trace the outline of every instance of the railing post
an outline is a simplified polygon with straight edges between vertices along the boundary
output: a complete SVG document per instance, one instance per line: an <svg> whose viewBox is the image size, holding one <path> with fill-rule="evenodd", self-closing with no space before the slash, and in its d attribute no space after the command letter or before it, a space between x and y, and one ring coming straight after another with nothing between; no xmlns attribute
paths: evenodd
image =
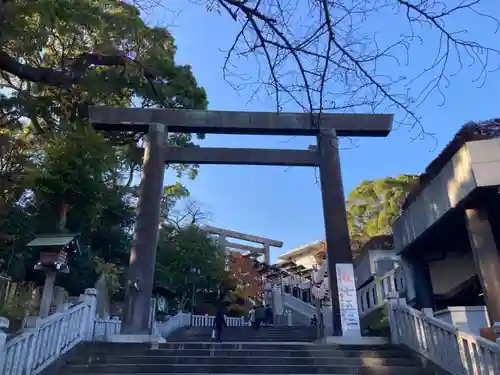
<svg viewBox="0 0 500 375"><path fill-rule="evenodd" d="M59 356L65 339L68 332L68 313L63 311L64 312L59 312L55 314L62 314L62 317L63 316L61 320L55 323L55 324L59 324L59 327L56 327L56 335L58 336L56 339L56 355Z"/></svg>
<svg viewBox="0 0 500 375"><path fill-rule="evenodd" d="M80 300L86 305L83 312L82 323L80 333L81 341L91 341L93 338L94 328L96 316L97 298L97 290L94 288L86 288L84 294L80 295Z"/></svg>
<svg viewBox="0 0 500 375"><path fill-rule="evenodd" d="M399 301L399 294L396 292L389 292L386 293L388 304L387 302L388 319L390 330L390 336L392 344L399 344L400 339L399 337L398 326L395 312L394 308L398 305Z"/></svg>
<svg viewBox="0 0 500 375"><path fill-rule="evenodd" d="M434 317L434 313L432 308L424 308L421 310L424 316L427 317Z"/></svg>
<svg viewBox="0 0 500 375"><path fill-rule="evenodd" d="M240 318L241 322L240 325L243 326L245 325L245 317L243 316L241 317Z"/></svg>
<svg viewBox="0 0 500 375"><path fill-rule="evenodd" d="M4 369L4 366L6 358L6 353L5 346L7 338L7 334L6 331L9 327L10 323L8 319L4 317L0 317L0 373L3 373Z"/></svg>
<svg viewBox="0 0 500 375"><path fill-rule="evenodd" d="M292 326L292 314L290 310L286 310L287 318L287 324L288 326Z"/></svg>
<svg viewBox="0 0 500 375"><path fill-rule="evenodd" d="M111 320L112 324L109 324L109 333L108 330L108 324L105 325L105 333L106 341L109 341L111 337L112 336L120 333L121 327L121 321L119 317L118 316L114 316Z"/></svg>

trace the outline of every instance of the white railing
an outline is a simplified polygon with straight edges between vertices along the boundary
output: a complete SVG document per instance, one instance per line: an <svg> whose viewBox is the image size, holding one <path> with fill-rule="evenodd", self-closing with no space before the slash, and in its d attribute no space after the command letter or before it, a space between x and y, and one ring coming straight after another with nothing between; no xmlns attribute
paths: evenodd
<svg viewBox="0 0 500 375"><path fill-rule="evenodd" d="M182 321L183 326L208 327L212 327L214 324L215 316L211 316L207 314L205 315L193 315L185 313L182 313L182 318L178 318ZM225 319L227 326L243 326L248 325L244 317L225 317Z"/></svg>
<svg viewBox="0 0 500 375"><path fill-rule="evenodd" d="M153 330L153 333L161 336L167 338L169 334L179 328L188 326L203 327L213 327L215 317L208 315L193 315L191 318L191 314L181 312L176 315L163 322L155 322ZM93 337L95 341L107 341L110 335L120 334L121 322L119 319L95 319ZM248 325L244 317L225 317L225 319L227 326L243 326Z"/></svg>
<svg viewBox="0 0 500 375"><path fill-rule="evenodd" d="M4 331L8 324L8 320L0 317L0 375L37 375L51 364L60 356L81 342L106 339L120 330L121 321L112 319L95 319L96 301L96 289L87 289L80 298L81 302L64 311L39 320L34 328L26 329L10 340L6 341L7 335ZM395 291L389 292L387 288L383 294L388 300L387 308L391 334L391 341L395 344L403 344L452 374L469 375L477 374L500 375L500 347L495 343L469 333L461 332L455 327L435 317L431 313L427 315L406 305L405 300ZM167 338L173 331L185 326L212 327L214 320L214 316L179 313L164 322L155 322L153 333ZM311 314L315 311L313 306L284 293L285 300L297 310ZM226 317L227 326L243 326L248 324L244 318ZM379 289L383 291L382 285L389 285L384 280L391 276L385 275L377 279Z"/></svg>
<svg viewBox="0 0 500 375"><path fill-rule="evenodd" d="M313 317L315 313L315 307L312 305L299 299L294 297L290 294L286 293L283 293L283 301L286 307L301 313L309 318Z"/></svg>
<svg viewBox="0 0 500 375"><path fill-rule="evenodd" d="M401 267L397 267L384 274L375 278L372 282L362 287L357 291L358 305L358 310L361 318L362 317L384 306L385 304L388 293L393 292L403 293L406 289L403 273Z"/></svg>
<svg viewBox="0 0 500 375"><path fill-rule="evenodd" d="M155 334L164 337L162 338L167 338L171 333L182 327L189 326L190 324L190 314L180 312L176 315L163 322L156 322L154 329Z"/></svg>
<svg viewBox="0 0 500 375"><path fill-rule="evenodd" d="M81 303L74 306L63 312L57 313L36 322L36 327L23 330L20 334L6 342L6 334L3 330L7 329L9 324L8 319L0 318L0 375L34 375L39 373L52 363L60 356L82 341L87 341L92 339L93 318L95 314L95 289L87 289L85 295L81 295Z"/></svg>
<svg viewBox="0 0 500 375"><path fill-rule="evenodd" d="M35 327L26 329L13 338L7 341L7 335L5 331L9 325L9 320L0 317L0 375L34 375L38 374L50 365L60 356L81 342L96 340L108 340L110 336L120 332L121 321L117 319L96 319L96 297L97 291L93 289L87 289L84 295L80 296L80 303L48 317L37 321ZM153 334L165 337L177 329L184 326L212 326L214 322L214 317L207 315L195 315L180 313L166 321L154 323ZM248 324L243 317L225 317L228 326L243 326Z"/></svg>
<svg viewBox="0 0 500 375"><path fill-rule="evenodd" d="M93 338L94 341L107 341L110 336L120 333L121 325L121 321L115 318L113 319L103 319L97 318L94 323Z"/></svg>
<svg viewBox="0 0 500 375"><path fill-rule="evenodd" d="M384 306L386 302L386 297L388 293L396 291L401 294L405 292L406 288L404 277L401 267L395 267L395 268L380 276L374 278L372 282L362 287L357 291L358 305L358 310L361 318L366 315ZM315 313L315 308L312 304L305 302L289 293L283 292L283 301L286 307L301 313L311 318ZM277 293L281 293L280 286L276 286L272 289ZM290 284L288 285L298 285L298 282ZM300 280L296 277L296 281Z"/></svg>
<svg viewBox="0 0 500 375"><path fill-rule="evenodd" d="M460 331L452 325L432 316L427 316L422 312L407 306L404 299L400 299L397 293L390 293L388 307L391 336L391 341L396 344L403 344L420 354L452 374L475 374L500 375L500 348L496 343L474 335Z"/></svg>

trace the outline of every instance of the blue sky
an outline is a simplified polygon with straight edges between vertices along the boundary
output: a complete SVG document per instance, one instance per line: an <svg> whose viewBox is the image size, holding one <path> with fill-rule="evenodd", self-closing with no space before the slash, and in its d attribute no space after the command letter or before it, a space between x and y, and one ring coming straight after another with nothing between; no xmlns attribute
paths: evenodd
<svg viewBox="0 0 500 375"><path fill-rule="evenodd" d="M323 238L324 227L320 191L312 168L297 168L246 166L201 166L198 178L194 181L183 181L191 191L193 198L202 203L204 209L214 214L212 225L284 241L284 247L273 251L272 258L295 247ZM429 138L412 142L412 134L404 128L394 130L390 136L384 139L358 139L358 147L341 151L345 195L364 179L373 179L405 173L420 173L464 123L471 120L483 120L500 116L498 101L498 85L500 81L500 72L490 73L488 80L482 88L477 88L477 83L472 82L478 71L473 69L465 69L459 74L451 78L449 88L445 91L446 103L440 107L440 98L432 95L418 110L426 129L434 133L439 143L436 150L434 141ZM178 63L191 65L197 80L207 91L210 109L227 110L274 111L273 102L262 96L249 102L251 90L244 90L237 92L223 80L221 68L226 54L222 51L230 46L238 29L230 18L206 11L205 7L185 0L170 0L167 4L172 11L181 10L174 18L173 13L156 11L153 20L163 25L168 24L178 46L177 58ZM304 148L313 143L315 139L280 137L211 135L201 144L205 146L276 148ZM421 45L417 44L410 52L411 65L400 68L399 74L416 76L423 67L418 61L430 61L436 49L431 40ZM400 32L399 25L380 18L371 21L375 30L384 26L382 33L389 37L391 33ZM498 35L490 35L495 25L491 24L481 41L498 46L500 42ZM500 8L492 1L486 1L482 10L500 18ZM473 28L470 16L454 19L455 24ZM237 66L241 71L252 70L249 62ZM176 177L167 172L165 183L173 183ZM422 35L429 36L424 29ZM285 110L299 110L292 107Z"/></svg>

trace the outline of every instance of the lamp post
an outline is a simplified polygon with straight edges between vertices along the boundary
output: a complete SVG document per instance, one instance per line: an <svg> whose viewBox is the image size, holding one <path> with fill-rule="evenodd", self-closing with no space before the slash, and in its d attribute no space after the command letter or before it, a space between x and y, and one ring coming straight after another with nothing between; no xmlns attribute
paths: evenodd
<svg viewBox="0 0 500 375"><path fill-rule="evenodd" d="M42 271L45 275L45 279L39 316L41 318L47 317L50 313L50 308L52 303L54 287L57 274L61 273L65 274L69 273L68 260L70 254L75 252L80 251L79 245L77 240L78 234L62 233L47 235L39 235L25 246L38 250L39 254L39 260L33 269Z"/></svg>
<svg viewBox="0 0 500 375"><path fill-rule="evenodd" d="M192 290L191 310L190 325L191 327L193 324L193 319L195 300L196 283L196 279L200 274L201 270L198 268L191 268L189 271L190 274L193 275Z"/></svg>

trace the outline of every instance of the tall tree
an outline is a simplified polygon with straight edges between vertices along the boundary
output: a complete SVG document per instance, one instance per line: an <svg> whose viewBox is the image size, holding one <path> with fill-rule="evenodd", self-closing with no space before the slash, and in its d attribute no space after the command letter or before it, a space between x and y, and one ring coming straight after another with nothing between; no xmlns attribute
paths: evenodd
<svg viewBox="0 0 500 375"><path fill-rule="evenodd" d="M38 83L47 88L63 89L69 97L81 99L64 103L69 106L98 98L104 100L110 93L121 92L120 100L111 99L116 105L128 97L129 101L134 94L142 97L142 104L193 108L206 101L204 90L197 88L189 66L177 66L174 61L175 47L170 33L164 28L148 27L140 17L140 11L136 6L120 0L105 0L97 2L88 0L74 2L67 0L37 0L33 1L14 0L0 2L0 68L6 81L17 89L20 82ZM45 113L56 110L51 105L48 97L42 102L49 108L35 108Z"/></svg>
<svg viewBox="0 0 500 375"><path fill-rule="evenodd" d="M392 224L401 212L401 206L409 191L413 187L417 180L418 176L405 174L395 177L389 177L373 180L366 180L361 182L354 190L350 192L346 200L348 220L351 239L352 243L359 245L365 242L371 237L386 234L391 234L392 230Z"/></svg>
<svg viewBox="0 0 500 375"><path fill-rule="evenodd" d="M79 232L85 253L74 258L70 275L60 280L73 292L91 285L96 276L96 263L112 263L120 267L128 261L127 253L131 243L130 234L133 224L137 188L134 177L141 163L141 154L136 147L141 145L143 134L96 135L82 115L88 105L100 105L181 108L207 108L206 92L198 86L189 66L175 64L176 46L167 29L149 26L141 19L139 8L126 2L114 0L95 1L31 0L0 1L0 138L0 171L3 196L0 213L0 233L9 240L0 243L1 269L15 277L24 278L26 270L32 269L31 255L24 245L34 232L51 231L64 219L68 230ZM169 134L169 141L180 146L193 146L194 140L191 134ZM196 177L197 165L170 165L180 176L187 173L192 179ZM13 210L20 215L7 214Z"/></svg>
<svg viewBox="0 0 500 375"><path fill-rule="evenodd" d="M224 269L224 254L217 241L206 232L195 225L188 224L183 226L164 225L160 232L156 266L155 284L171 291L176 295L179 309L183 310L193 294L193 288L195 288L194 292L198 297L216 290Z"/></svg>
<svg viewBox="0 0 500 375"><path fill-rule="evenodd" d="M238 300L247 300L251 299L255 301L261 297L264 290L262 277L257 271L257 266L252 259L238 252L231 252L228 256L228 266L223 278L221 286L223 298L228 298L230 302L235 302Z"/></svg>

